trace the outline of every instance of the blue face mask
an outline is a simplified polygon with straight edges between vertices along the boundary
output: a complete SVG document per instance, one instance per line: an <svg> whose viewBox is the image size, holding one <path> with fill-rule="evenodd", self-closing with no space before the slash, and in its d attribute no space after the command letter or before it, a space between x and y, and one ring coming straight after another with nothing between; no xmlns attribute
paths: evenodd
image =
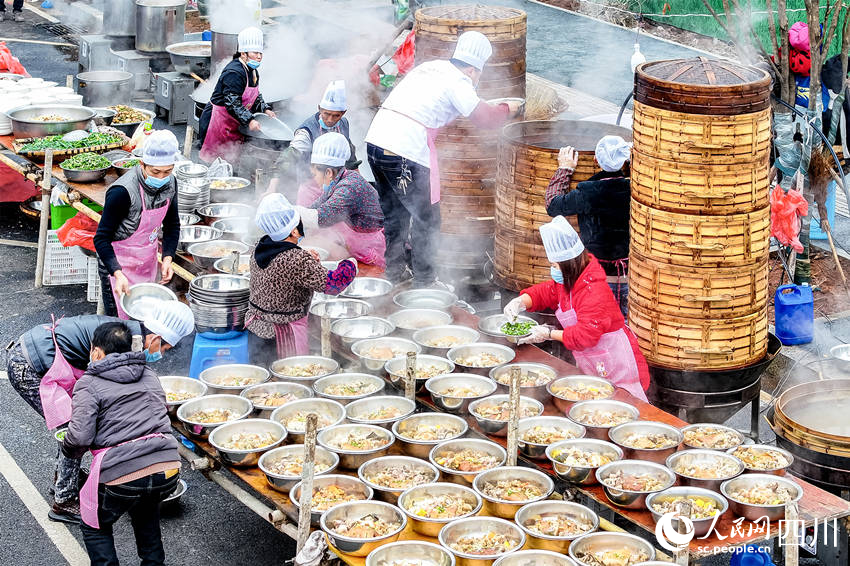
<svg viewBox="0 0 850 566"><path fill-rule="evenodd" d="M334 126L329 126L325 123L321 117L320 116L318 120L321 128L321 129L325 130L329 130Z"/></svg>
<svg viewBox="0 0 850 566"><path fill-rule="evenodd" d="M564 280L563 275L559 267L551 266L550 269L550 275L553 280L559 284L563 284Z"/></svg>
<svg viewBox="0 0 850 566"><path fill-rule="evenodd" d="M156 189L164 187L170 180L170 176L161 179L150 176L145 176L144 181L146 185L152 188Z"/></svg>
<svg viewBox="0 0 850 566"><path fill-rule="evenodd" d="M299 245L299 247L304 239L304 237L303 236L299 237L297 241L297 245Z"/></svg>
<svg viewBox="0 0 850 566"><path fill-rule="evenodd" d="M329 193L328 192L330 188L330 184L323 184L322 187L323 194Z"/></svg>
<svg viewBox="0 0 850 566"><path fill-rule="evenodd" d="M260 61L249 59L246 63L249 68L257 70L261 65L261 61Z"/></svg>
<svg viewBox="0 0 850 566"><path fill-rule="evenodd" d="M147 349L145 349L146 363L154 363L162 359L162 355L161 351L159 351L152 353Z"/></svg>

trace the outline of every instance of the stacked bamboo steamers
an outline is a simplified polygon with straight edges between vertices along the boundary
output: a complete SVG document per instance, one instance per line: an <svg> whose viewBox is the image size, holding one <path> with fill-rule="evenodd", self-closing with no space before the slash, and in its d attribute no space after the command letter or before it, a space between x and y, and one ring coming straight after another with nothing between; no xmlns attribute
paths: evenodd
<svg viewBox="0 0 850 566"><path fill-rule="evenodd" d="M632 166L631 239L629 266L629 322L650 365L683 370L715 370L745 367L764 357L767 347L769 216L770 76L758 69L702 58L644 63L636 69Z"/></svg>

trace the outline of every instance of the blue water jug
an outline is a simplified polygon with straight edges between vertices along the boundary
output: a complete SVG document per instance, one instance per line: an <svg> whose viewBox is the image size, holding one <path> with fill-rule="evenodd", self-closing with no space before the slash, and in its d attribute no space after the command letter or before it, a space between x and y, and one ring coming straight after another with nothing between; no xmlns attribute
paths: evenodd
<svg viewBox="0 0 850 566"><path fill-rule="evenodd" d="M776 335L784 345L791 345L807 343L813 341L813 330L814 314L812 288L807 285L798 285L790 284L778 287L775 294L775 321Z"/></svg>

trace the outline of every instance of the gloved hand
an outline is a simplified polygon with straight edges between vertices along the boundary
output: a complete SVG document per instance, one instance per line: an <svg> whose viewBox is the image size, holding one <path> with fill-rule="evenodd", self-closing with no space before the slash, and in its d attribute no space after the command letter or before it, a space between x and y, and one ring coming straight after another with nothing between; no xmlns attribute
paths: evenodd
<svg viewBox="0 0 850 566"><path fill-rule="evenodd" d="M516 342L520 345L527 344L537 344L551 339L552 327L545 325L537 325L539 326L532 327L530 335L520 339Z"/></svg>
<svg viewBox="0 0 850 566"><path fill-rule="evenodd" d="M503 309L503 313L507 318L510 322L514 322L519 314L527 310L520 295L510 301Z"/></svg>
<svg viewBox="0 0 850 566"><path fill-rule="evenodd" d="M355 276L359 273L359 269L358 262L354 257L350 257L346 259L349 261L354 264L355 270Z"/></svg>

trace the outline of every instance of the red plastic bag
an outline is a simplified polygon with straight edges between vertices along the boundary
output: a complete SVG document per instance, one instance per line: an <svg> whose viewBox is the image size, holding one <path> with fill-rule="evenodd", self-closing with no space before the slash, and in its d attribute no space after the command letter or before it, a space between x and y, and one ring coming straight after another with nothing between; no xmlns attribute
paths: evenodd
<svg viewBox="0 0 850 566"><path fill-rule="evenodd" d="M770 218L771 235L777 239L783 246L791 246L797 253L801 253L805 250L798 238L801 227L800 218L808 215L808 204L800 192L793 189L786 192L778 185L771 191L770 198L771 213Z"/></svg>
<svg viewBox="0 0 850 566"><path fill-rule="evenodd" d="M57 232L57 237L64 247L80 246L91 251L95 251L93 240L98 224L93 220L82 213L78 212L75 216L66 221Z"/></svg>
<svg viewBox="0 0 850 566"><path fill-rule="evenodd" d="M403 75L410 71L414 66L415 50L415 31L411 31L408 35L405 40L395 52L392 57L397 66L399 75Z"/></svg>
<svg viewBox="0 0 850 566"><path fill-rule="evenodd" d="M25 68L16 57L14 57L4 42L0 42L0 72L5 72L23 75L28 77L29 75Z"/></svg>

